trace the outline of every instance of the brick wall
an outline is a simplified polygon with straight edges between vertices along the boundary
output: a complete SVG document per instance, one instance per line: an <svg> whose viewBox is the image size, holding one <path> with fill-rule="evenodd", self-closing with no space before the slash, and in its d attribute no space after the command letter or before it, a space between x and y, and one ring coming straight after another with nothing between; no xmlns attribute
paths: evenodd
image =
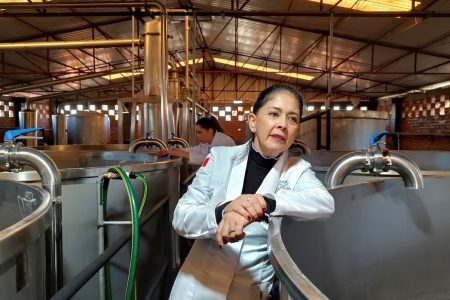
<svg viewBox="0 0 450 300"><path fill-rule="evenodd" d="M223 101L218 101L216 102L210 102L210 109L217 117L226 134L233 138L236 144L241 144L247 141L247 126L246 116L250 110L250 106L247 104L233 104L232 101L225 102Z"/></svg>
<svg viewBox="0 0 450 300"><path fill-rule="evenodd" d="M402 119L400 125L400 132L405 133L400 138L400 149L405 150L423 150L450 151L450 90L440 90L426 95L412 95L404 99L402 106Z"/></svg>

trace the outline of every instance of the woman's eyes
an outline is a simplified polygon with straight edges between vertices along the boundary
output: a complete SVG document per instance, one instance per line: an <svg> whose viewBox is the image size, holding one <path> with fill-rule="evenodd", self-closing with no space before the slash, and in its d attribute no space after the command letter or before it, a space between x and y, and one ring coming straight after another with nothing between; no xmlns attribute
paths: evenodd
<svg viewBox="0 0 450 300"><path fill-rule="evenodd" d="M298 120L297 117L291 117L293 116L289 117L288 118L288 119L291 123L298 124Z"/></svg>
<svg viewBox="0 0 450 300"><path fill-rule="evenodd" d="M287 120L291 123L296 124L300 123L298 121L298 118L294 116L287 116ZM277 112L270 112L267 114L271 117L276 118L280 116L281 115Z"/></svg>

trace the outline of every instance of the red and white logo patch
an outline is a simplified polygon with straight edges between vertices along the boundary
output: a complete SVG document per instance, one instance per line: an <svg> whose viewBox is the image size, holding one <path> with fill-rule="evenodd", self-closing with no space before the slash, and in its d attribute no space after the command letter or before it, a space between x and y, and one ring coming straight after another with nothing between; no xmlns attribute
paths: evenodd
<svg viewBox="0 0 450 300"><path fill-rule="evenodd" d="M210 157L206 157L202 165L202 167L206 167L210 159Z"/></svg>

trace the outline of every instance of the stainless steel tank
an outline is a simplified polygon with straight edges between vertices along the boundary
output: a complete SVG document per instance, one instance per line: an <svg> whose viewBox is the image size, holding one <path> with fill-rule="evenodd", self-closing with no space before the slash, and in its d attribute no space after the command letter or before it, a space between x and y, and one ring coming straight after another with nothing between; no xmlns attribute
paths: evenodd
<svg viewBox="0 0 450 300"><path fill-rule="evenodd" d="M37 128L37 111L36 111L32 109L25 109L21 111L19 111L19 126L21 129L28 128ZM37 146L37 140L36 138L34 139L25 139L20 141L24 144L24 145L29 147L36 146ZM24 134L25 136L34 137L38 137L37 132L34 132L30 133Z"/></svg>
<svg viewBox="0 0 450 300"><path fill-rule="evenodd" d="M52 126L53 140L55 145L63 145L67 144L67 119L66 115L58 114L60 115L52 115Z"/></svg>
<svg viewBox="0 0 450 300"><path fill-rule="evenodd" d="M43 189L15 182L0 180L0 187L1 192L0 201L0 299L16 300L41 299L46 299L46 252L47 248L46 235L50 235L49 229L51 224L51 202L49 193Z"/></svg>
<svg viewBox="0 0 450 300"><path fill-rule="evenodd" d="M129 172L141 172L146 176L149 188L149 194L146 207L142 215L159 203L164 196L169 196L169 207L163 207L147 225L142 228L140 242L140 253L138 262L137 291L139 299L147 299L150 288L155 294L162 293L163 284L157 284L159 279L173 260L170 250L172 229L170 224L171 213L179 197L179 167L181 163L181 159L169 160L158 160L154 155L147 153L133 153L117 151L84 150L90 147L106 147L111 145L61 145L59 146L49 146L50 150L43 151L56 163L61 174L62 182L63 266L63 280L65 284L71 280L98 255L97 212L97 184L98 176L105 173L109 167L120 164ZM108 208L115 220L130 220L128 197L122 183L118 180L112 180L109 185L108 200ZM111 262L113 275L112 279L113 294L123 295L125 291L129 258L129 243L113 257ZM95 276L77 293L73 299L99 299L99 278ZM37 184L40 179L35 171L26 171L19 173L0 173L0 179L8 178L12 180L32 182ZM109 232L109 239L111 243L127 230L128 226L111 226ZM137 198L141 199L143 188L141 183L133 180L133 185L137 194Z"/></svg>
<svg viewBox="0 0 450 300"><path fill-rule="evenodd" d="M336 210L329 220L301 222L288 218L273 218L269 231L269 238L272 251L270 257L283 288L292 299L367 299L450 299L450 202L448 196L450 192L450 175L448 171L446 176L424 176L424 190L406 190L401 179L366 183L342 187L331 191L335 200Z"/></svg>
<svg viewBox="0 0 450 300"><path fill-rule="evenodd" d="M67 116L67 139L69 144L108 144L110 141L110 122L108 116L100 113L83 111L85 112L79 112L76 114Z"/></svg>
<svg viewBox="0 0 450 300"><path fill-rule="evenodd" d="M367 148L370 138L374 133L386 130L390 120L387 112L373 111L331 111L330 150L359 150ZM301 131L300 140L308 145L312 149L316 149L317 121L314 119L301 124ZM326 144L326 120L324 115L321 121L321 133L322 145Z"/></svg>

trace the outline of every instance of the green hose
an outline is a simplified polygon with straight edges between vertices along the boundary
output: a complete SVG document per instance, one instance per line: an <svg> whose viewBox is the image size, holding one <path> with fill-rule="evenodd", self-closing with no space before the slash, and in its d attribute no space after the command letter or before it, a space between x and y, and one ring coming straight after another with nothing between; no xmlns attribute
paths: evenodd
<svg viewBox="0 0 450 300"><path fill-rule="evenodd" d="M132 234L129 269L127 281L127 286L125 296L125 300L131 300L135 294L134 284L135 280L139 246L139 218L144 208L147 196L148 188L146 179L144 175L137 173L129 175L134 176L143 183L144 187L143 195L139 209L137 209L135 193L129 178L124 170L119 166L114 166L107 171L119 175L125 186L129 200L131 215ZM101 194L100 203L103 207L104 215L106 215L107 191L109 180L106 180L100 184ZM105 293L106 299L112 299L110 277L110 272L109 265L105 265L105 276L106 280L105 287L106 291ZM105 234L105 244L107 244L107 232L105 227L104 236Z"/></svg>

